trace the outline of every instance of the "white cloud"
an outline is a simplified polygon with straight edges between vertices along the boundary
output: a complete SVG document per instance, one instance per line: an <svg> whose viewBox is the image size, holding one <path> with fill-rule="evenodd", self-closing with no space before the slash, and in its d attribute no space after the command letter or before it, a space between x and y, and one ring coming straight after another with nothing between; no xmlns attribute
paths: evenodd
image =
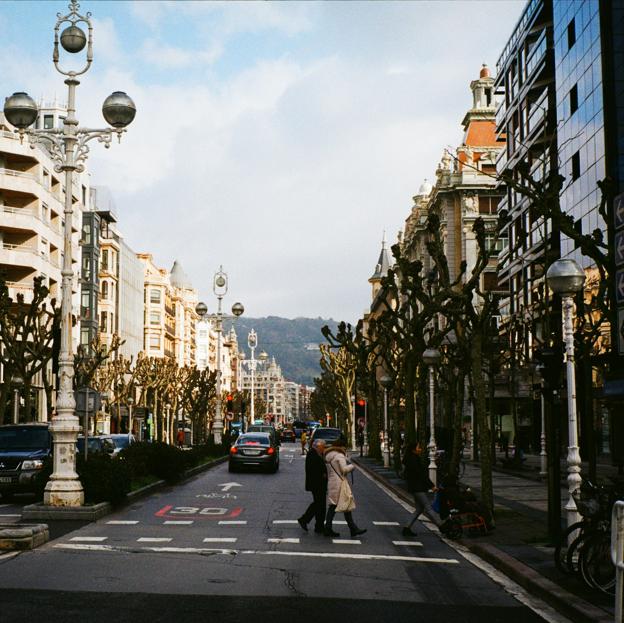
<svg viewBox="0 0 624 623"><path fill-rule="evenodd" d="M146 64L155 66L161 69L179 69L193 67L196 71L203 65L211 65L223 54L223 48L221 44L216 43L209 48L204 50L191 50L167 45L155 39L150 38L144 42L139 52L139 56L144 60Z"/></svg>

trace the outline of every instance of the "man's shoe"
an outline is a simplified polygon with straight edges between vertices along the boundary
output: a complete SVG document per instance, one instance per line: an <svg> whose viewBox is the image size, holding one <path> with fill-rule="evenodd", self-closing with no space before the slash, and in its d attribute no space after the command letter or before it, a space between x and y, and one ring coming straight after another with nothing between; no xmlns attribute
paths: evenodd
<svg viewBox="0 0 624 623"><path fill-rule="evenodd" d="M324 528L322 527L315 527L314 530L315 533L319 534L323 534L324 532Z"/></svg>
<svg viewBox="0 0 624 623"><path fill-rule="evenodd" d="M330 537L338 537L341 535L331 529L325 529L323 532L324 535Z"/></svg>
<svg viewBox="0 0 624 623"><path fill-rule="evenodd" d="M404 527L402 530L402 534L405 538L406 537L416 536L416 533L413 532L410 527Z"/></svg>
<svg viewBox="0 0 624 623"><path fill-rule="evenodd" d="M297 519L297 521L303 530L307 532L308 530L307 525L301 517Z"/></svg>
<svg viewBox="0 0 624 623"><path fill-rule="evenodd" d="M353 538L357 536L361 535L367 532L367 529L361 529L356 527L355 529L351 530L351 537Z"/></svg>

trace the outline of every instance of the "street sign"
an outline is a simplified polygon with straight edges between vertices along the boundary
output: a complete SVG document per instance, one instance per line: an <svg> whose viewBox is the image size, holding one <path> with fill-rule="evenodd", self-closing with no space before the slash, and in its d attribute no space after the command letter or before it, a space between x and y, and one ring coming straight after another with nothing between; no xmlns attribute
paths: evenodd
<svg viewBox="0 0 624 623"><path fill-rule="evenodd" d="M617 266L624 264L624 231L621 231L615 234L615 261Z"/></svg>
<svg viewBox="0 0 624 623"><path fill-rule="evenodd" d="M623 193L615 197L614 202L614 224L616 229L624 228L624 193Z"/></svg>
<svg viewBox="0 0 624 623"><path fill-rule="evenodd" d="M618 305L624 303L624 269L620 269L616 271L615 280L616 297Z"/></svg>
<svg viewBox="0 0 624 623"><path fill-rule="evenodd" d="M618 332L617 330L618 336L618 351L620 355L624 355L624 309L619 309L618 312Z"/></svg>

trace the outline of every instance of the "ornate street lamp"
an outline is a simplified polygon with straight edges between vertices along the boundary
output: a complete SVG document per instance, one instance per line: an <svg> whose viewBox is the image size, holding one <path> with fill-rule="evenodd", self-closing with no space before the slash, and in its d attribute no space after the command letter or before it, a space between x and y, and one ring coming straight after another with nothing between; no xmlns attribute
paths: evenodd
<svg viewBox="0 0 624 623"><path fill-rule="evenodd" d="M113 127L97 129L79 127L75 106L76 87L80 84L77 77L89 71L93 58L93 47L91 14L82 15L78 13L78 1L72 0L69 6L70 12L62 17L59 13L54 30L53 62L58 72L67 77L64 82L68 87L67 112L62 128L34 129L30 127L37 120L38 110L33 99L24 92L18 92L5 99L4 114L8 122L16 128L22 141L26 135L32 147L38 144L45 145L55 163L55 171L65 173L65 191L63 265L62 270L61 335L59 359L59 387L55 414L52 418L50 428L53 440L53 472L44 491L44 504L55 506L78 506L84 503L83 489L75 469L75 446L80 424L74 410L76 405L73 391L72 314L72 226L73 202L72 191L74 172L82 172L89 152L89 142L96 139L108 149L115 133L120 138L127 125L134 119L136 108L133 102L125 93L115 92L105 100L103 108L104 119ZM64 71L59 64L59 39L62 49L71 54L79 53L86 47L86 62L80 71ZM89 32L87 36L78 24L85 24ZM60 26L67 25L59 37Z"/></svg>
<svg viewBox="0 0 624 623"><path fill-rule="evenodd" d="M217 371L215 419L213 427L213 435L215 444L221 444L223 427L221 387L221 350L222 322L224 316L222 312L222 300L228 289L227 275L221 266L214 276L213 281L213 291L218 300L218 308L216 314L208 315L208 309L205 303L200 302L196 305L195 312L204 320L213 320L215 323L215 329L217 333ZM231 311L234 317L238 319L244 312L244 307L239 301L233 304Z"/></svg>
<svg viewBox="0 0 624 623"><path fill-rule="evenodd" d="M437 448L435 436L435 394L434 367L440 362L441 354L437 349L429 348L423 352L423 360L429 369L429 399L430 403L429 407L430 411L430 440L428 445L429 455L429 479L437 486L437 469L436 458Z"/></svg>
<svg viewBox="0 0 624 623"><path fill-rule="evenodd" d="M248 335L248 346L251 352L250 361L251 395L250 417L252 424L255 418L255 372L256 368L255 349L257 346L257 333L252 329Z"/></svg>
<svg viewBox="0 0 624 623"><path fill-rule="evenodd" d="M24 384L24 380L19 373L14 373L11 377L11 383L13 386L13 390L14 394L13 399L13 423L18 425L19 421L20 399L20 387Z"/></svg>
<svg viewBox="0 0 624 623"><path fill-rule="evenodd" d="M384 467L390 467L389 446L388 439L389 435L388 420L388 389L392 386L393 382L392 378L385 373L379 380L379 381L383 388L384 394L384 427L382 449Z"/></svg>
<svg viewBox="0 0 624 623"><path fill-rule="evenodd" d="M571 259L561 259L556 261L549 267L546 277L548 285L553 292L561 296L563 316L562 322L563 328L563 339L565 347L565 355L567 386L568 434L569 441L567 458L568 472L567 480L568 484L569 498L566 506L568 526L581 520L572 494L581 486L581 461L578 444L578 435L576 405L576 389L574 359L574 295L582 290L585 282L585 273L578 263Z"/></svg>

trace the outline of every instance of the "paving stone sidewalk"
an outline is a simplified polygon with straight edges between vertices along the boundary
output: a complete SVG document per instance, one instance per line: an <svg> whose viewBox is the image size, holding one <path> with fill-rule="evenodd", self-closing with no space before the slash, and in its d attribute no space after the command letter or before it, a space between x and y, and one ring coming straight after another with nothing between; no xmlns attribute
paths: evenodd
<svg viewBox="0 0 624 623"><path fill-rule="evenodd" d="M554 548L549 542L547 531L547 485L529 466L529 477L497 470L493 472L496 529L487 536L463 538L462 543L534 594L545 600L573 621L613 622L614 604L613 598L591 590L579 578L565 576L556 569L553 558ZM387 484L396 493L407 500L411 499L404 482L393 469L387 469L379 462L366 457L362 458L354 454L352 459L373 476ZM480 487L480 469L478 464L468 463L462 481L478 494ZM567 490L562 486L562 506L567 502Z"/></svg>

